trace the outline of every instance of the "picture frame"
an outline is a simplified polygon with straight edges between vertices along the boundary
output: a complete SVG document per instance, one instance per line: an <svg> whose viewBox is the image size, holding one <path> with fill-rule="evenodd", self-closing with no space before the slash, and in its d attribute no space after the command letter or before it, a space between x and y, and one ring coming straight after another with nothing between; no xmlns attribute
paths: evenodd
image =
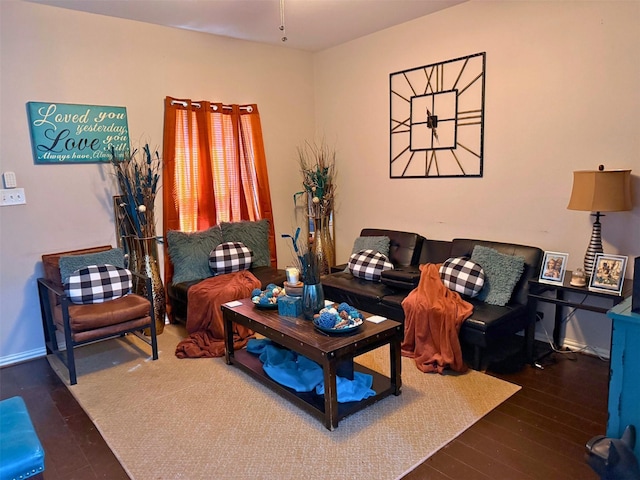
<svg viewBox="0 0 640 480"><path fill-rule="evenodd" d="M539 282L559 285L563 285L568 259L568 253L549 251L545 251L539 278Z"/></svg>
<svg viewBox="0 0 640 480"><path fill-rule="evenodd" d="M620 295L622 291L628 258L627 256L597 253L595 258L593 271L589 283L589 290L602 292Z"/></svg>
<svg viewBox="0 0 640 480"><path fill-rule="evenodd" d="M71 104L52 102L27 102L26 107L34 161L35 165L109 163L113 152L121 156L130 149L128 123L126 107L97 105Z"/></svg>

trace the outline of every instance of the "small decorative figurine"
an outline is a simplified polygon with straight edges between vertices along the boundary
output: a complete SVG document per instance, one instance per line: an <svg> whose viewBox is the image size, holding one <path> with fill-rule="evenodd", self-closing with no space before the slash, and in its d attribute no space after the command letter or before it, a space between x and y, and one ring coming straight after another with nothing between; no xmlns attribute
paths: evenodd
<svg viewBox="0 0 640 480"><path fill-rule="evenodd" d="M572 275L570 283L573 286L582 287L586 286L586 279L584 271L580 268L579 268L572 272Z"/></svg>

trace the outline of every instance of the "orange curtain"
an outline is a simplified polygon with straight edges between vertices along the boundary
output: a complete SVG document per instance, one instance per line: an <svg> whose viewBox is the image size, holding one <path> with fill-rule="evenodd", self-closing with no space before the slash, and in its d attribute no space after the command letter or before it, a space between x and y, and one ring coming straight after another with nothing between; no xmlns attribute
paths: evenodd
<svg viewBox="0 0 640 480"><path fill-rule="evenodd" d="M270 224L269 242L272 266L276 266L275 236L265 153L258 109L256 105L231 105L166 97L165 102L163 157L163 234L166 238L167 229L188 232L201 231L221 222L268 219ZM165 265L165 285L172 279L173 269L166 247L164 253Z"/></svg>

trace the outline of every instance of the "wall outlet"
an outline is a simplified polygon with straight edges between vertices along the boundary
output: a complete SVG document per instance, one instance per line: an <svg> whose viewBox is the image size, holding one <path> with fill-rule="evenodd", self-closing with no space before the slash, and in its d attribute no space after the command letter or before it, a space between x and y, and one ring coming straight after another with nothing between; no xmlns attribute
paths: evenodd
<svg viewBox="0 0 640 480"><path fill-rule="evenodd" d="M17 205L26 204L26 198L25 193L23 188L13 188L9 189L0 189L0 206L12 206Z"/></svg>

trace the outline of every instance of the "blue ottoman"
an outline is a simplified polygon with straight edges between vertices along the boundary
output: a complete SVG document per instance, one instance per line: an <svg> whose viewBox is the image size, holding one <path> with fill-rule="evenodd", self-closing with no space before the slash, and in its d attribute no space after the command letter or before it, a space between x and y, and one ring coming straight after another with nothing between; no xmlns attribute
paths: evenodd
<svg viewBox="0 0 640 480"><path fill-rule="evenodd" d="M0 480L20 480L34 476L44 471L44 451L32 423L24 401L21 397L17 396L0 401Z"/></svg>

